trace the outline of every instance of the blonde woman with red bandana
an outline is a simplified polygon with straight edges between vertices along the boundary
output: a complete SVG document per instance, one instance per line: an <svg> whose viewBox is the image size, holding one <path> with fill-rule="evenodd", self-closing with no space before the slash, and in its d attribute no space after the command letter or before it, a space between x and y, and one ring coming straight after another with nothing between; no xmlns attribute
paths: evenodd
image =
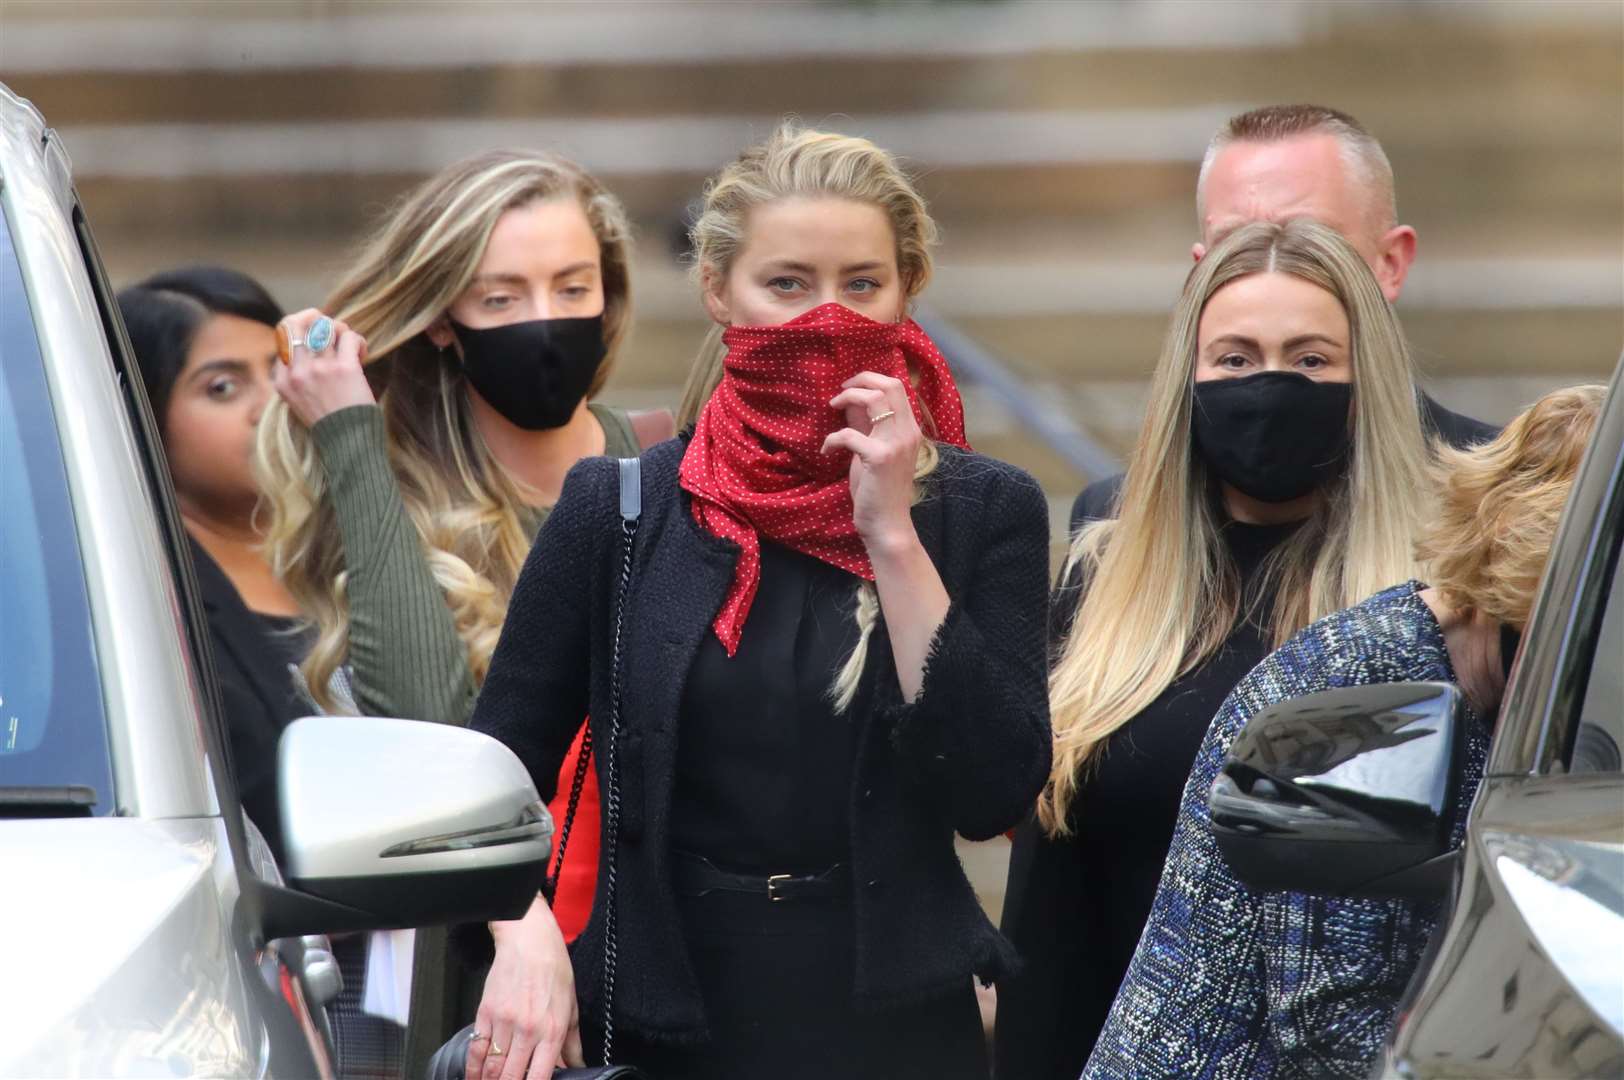
<svg viewBox="0 0 1624 1080"><path fill-rule="evenodd" d="M959 396L943 356L907 314L929 277L935 228L918 193L889 154L863 139L786 127L719 173L693 231L704 300L718 330L690 379L683 437L645 453L620 660L620 738L607 749L615 602L622 559L618 471L612 461L584 462L573 471L520 579L472 724L510 744L548 795L583 714L592 716L600 782L614 769L621 802L613 928L618 975L605 993L605 884L571 959L555 934L554 963L532 973L548 1030L514 1033L482 1014L478 1032L539 1065L584 1042L588 1061L602 1059L606 996L613 1011L613 1059L661 1077L987 1077L972 977L992 982L1011 968L1012 951L985 918L954 854L953 837L991 838L1019 822L1042 787L1050 760L1045 659L1047 504L1030 476L967 448Z"/></svg>

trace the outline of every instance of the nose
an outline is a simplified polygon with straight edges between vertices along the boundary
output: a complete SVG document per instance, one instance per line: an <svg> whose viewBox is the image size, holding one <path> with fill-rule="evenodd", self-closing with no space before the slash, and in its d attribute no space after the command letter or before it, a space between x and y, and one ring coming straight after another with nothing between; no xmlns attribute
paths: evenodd
<svg viewBox="0 0 1624 1080"><path fill-rule="evenodd" d="M564 316L566 312L562 311L559 302L559 298L550 288L542 287L532 290L531 299L533 318L540 320L546 320Z"/></svg>
<svg viewBox="0 0 1624 1080"><path fill-rule="evenodd" d="M252 397L250 401L248 415L250 427L257 427L262 417L264 411L274 395L274 388L268 376L255 380L251 391Z"/></svg>

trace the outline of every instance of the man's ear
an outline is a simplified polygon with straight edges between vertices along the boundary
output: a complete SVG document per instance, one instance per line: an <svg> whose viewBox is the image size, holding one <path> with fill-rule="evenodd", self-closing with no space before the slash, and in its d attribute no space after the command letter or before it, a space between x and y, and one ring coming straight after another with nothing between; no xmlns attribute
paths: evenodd
<svg viewBox="0 0 1624 1080"><path fill-rule="evenodd" d="M425 334L436 348L443 350L453 345L456 340L448 318L442 315L426 328Z"/></svg>
<svg viewBox="0 0 1624 1080"><path fill-rule="evenodd" d="M1390 229L1381 237L1376 263L1372 268L1384 294L1391 304L1397 301L1416 255L1418 240L1416 232L1411 226L1399 225Z"/></svg>
<svg viewBox="0 0 1624 1080"><path fill-rule="evenodd" d="M1206 246L1202 243L1198 241L1192 244L1191 253L1193 262L1199 263L1206 253Z"/></svg>
<svg viewBox="0 0 1624 1080"><path fill-rule="evenodd" d="M701 270L702 299L708 313L714 322L724 327L732 325L731 313L723 292L724 279L714 269L707 267Z"/></svg>

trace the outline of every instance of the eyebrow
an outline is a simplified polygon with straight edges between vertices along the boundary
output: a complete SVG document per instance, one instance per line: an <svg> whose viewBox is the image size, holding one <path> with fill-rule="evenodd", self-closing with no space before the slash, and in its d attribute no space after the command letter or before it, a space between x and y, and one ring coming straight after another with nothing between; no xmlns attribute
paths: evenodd
<svg viewBox="0 0 1624 1080"><path fill-rule="evenodd" d="M488 273L486 274L476 274L470 284L476 286L507 285L522 286L528 282L524 275L508 273Z"/></svg>
<svg viewBox="0 0 1624 1080"><path fill-rule="evenodd" d="M817 272L816 268L809 264L792 260L775 260L766 264L766 270L787 270L811 275ZM887 264L881 260L870 260L864 262L846 265L840 268L840 274L847 274L879 271L887 268Z"/></svg>
<svg viewBox="0 0 1624 1080"><path fill-rule="evenodd" d="M527 285L529 280L525 275L518 273L489 273L475 275L470 285L479 286L504 285L519 287ZM582 272L599 270L599 264L590 260L583 260L560 269L552 275L553 281Z"/></svg>
<svg viewBox="0 0 1624 1080"><path fill-rule="evenodd" d="M214 373L223 372L246 374L251 371L251 363L245 359L237 358L217 358L202 363L186 377L188 382L194 382ZM270 355L273 362L276 357L274 353Z"/></svg>
<svg viewBox="0 0 1624 1080"><path fill-rule="evenodd" d="M1306 344L1321 343L1341 348L1342 344L1339 340L1327 335L1316 333L1309 333L1295 336L1283 342L1282 349L1289 350ZM1209 348L1219 346L1228 343L1255 348L1259 346L1256 339L1238 334L1229 334L1218 337L1209 343Z"/></svg>

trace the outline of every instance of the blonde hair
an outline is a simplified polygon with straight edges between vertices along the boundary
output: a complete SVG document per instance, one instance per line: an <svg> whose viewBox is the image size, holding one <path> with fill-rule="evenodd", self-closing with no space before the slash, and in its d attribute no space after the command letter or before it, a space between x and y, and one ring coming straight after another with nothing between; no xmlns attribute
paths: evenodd
<svg viewBox="0 0 1624 1080"><path fill-rule="evenodd" d="M932 269L931 249L939 234L920 193L892 155L864 138L807 129L786 121L763 143L747 150L705 185L703 210L690 231L697 275L703 287L724 281L748 239L749 212L757 206L792 197L845 199L876 206L885 213L894 234L897 263L906 303L911 302L927 285ZM880 606L873 585L865 582L857 590L855 615L860 640L834 679L830 695L837 712L844 713L855 698ZM725 351L719 326L713 328L690 371L679 412L679 427L692 424L722 379ZM915 470L915 500L922 496L922 484L940 460L935 442L928 438L922 444Z"/></svg>
<svg viewBox="0 0 1624 1080"><path fill-rule="evenodd" d="M607 354L589 390L589 398L602 388L630 321L629 226L621 204L581 167L549 154L529 151L492 151L456 163L404 196L330 297L324 309L364 336L369 344L369 375L383 412L391 460L408 516L421 538L433 576L445 593L476 685L484 678L529 541L519 517L521 486L493 457L474 424L456 354L437 349L426 334L471 283L497 221L506 211L544 200L571 198L580 205L599 243ZM255 468L265 497L267 557L315 629L314 644L300 667L313 697L325 710L337 710L328 688L332 674L347 658L349 624L344 557L326 476L309 434L279 398L269 405L258 429Z"/></svg>
<svg viewBox="0 0 1624 1080"><path fill-rule="evenodd" d="M1050 678L1055 753L1050 780L1039 800L1039 821L1054 836L1070 832L1069 811L1087 768L1099 757L1110 735L1149 705L1175 679L1206 661L1230 634L1248 599L1219 533L1222 522L1216 482L1192 448L1191 409L1200 317L1211 296L1231 281L1256 273L1285 273L1314 284L1336 296L1348 316L1353 376L1350 459L1344 474L1326 484L1314 513L1265 562L1259 595L1276 597L1266 622L1276 645L1315 619L1413 575L1412 546L1427 491L1427 460L1410 359L1395 317L1362 257L1336 232L1304 219L1286 224L1253 223L1230 235L1192 269L1174 313L1152 383L1150 399L1120 495L1118 519L1088 524L1074 538L1066 565L1081 570L1084 591L1076 618Z"/></svg>
<svg viewBox="0 0 1624 1080"><path fill-rule="evenodd" d="M1607 388L1597 385L1582 385L1549 393L1511 421L1500 435L1488 443L1464 450L1440 447L1434 471L1438 494L1429 512L1430 519L1417 544L1418 557L1427 567L1427 579L1444 603L1464 615L1480 614L1521 629L1526 623L1567 498L1599 416Z"/></svg>
<svg viewBox="0 0 1624 1080"><path fill-rule="evenodd" d="M1205 184L1214 162L1223 149L1236 142L1271 143L1312 135L1327 135L1336 138L1341 148L1343 163L1371 200L1367 208L1375 214L1369 225L1384 231L1398 224L1393 169L1378 139L1352 115L1329 107L1307 104L1263 106L1231 117L1210 141L1199 170L1197 192L1198 230L1205 227Z"/></svg>

